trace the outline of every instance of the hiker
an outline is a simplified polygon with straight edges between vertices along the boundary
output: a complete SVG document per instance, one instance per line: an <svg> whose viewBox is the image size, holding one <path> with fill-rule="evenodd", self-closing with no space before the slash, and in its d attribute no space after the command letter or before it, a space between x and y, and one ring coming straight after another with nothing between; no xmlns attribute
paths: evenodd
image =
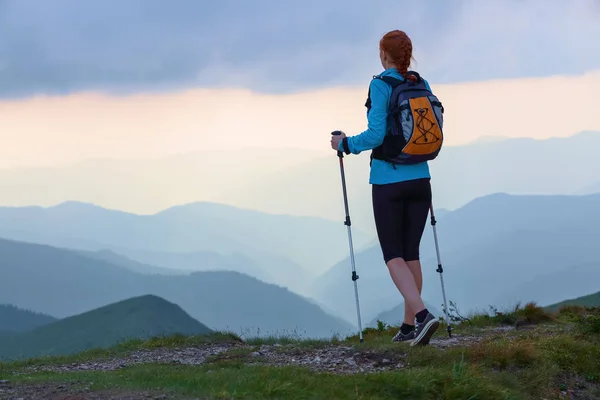
<svg viewBox="0 0 600 400"><path fill-rule="evenodd" d="M343 133L331 137L331 145L334 150L350 154L358 154L366 150L372 150L369 182L372 186L372 202L377 234L385 262L392 279L405 301L404 321L399 331L392 340L396 342L410 342L411 346L428 344L431 337L440 325L437 318L428 311L421 297L422 283L422 273L419 255L420 242L425 227L432 198L428 160L434 159L441 146L441 105L434 96L428 110L417 100L404 107L405 112L410 113L415 110L416 114L401 114L401 126L412 117L410 128L420 136L407 142L401 133L394 138L385 137L388 130L388 108L393 87L387 82L393 77L397 83L408 83L406 79L423 83L420 95L412 94L412 96L432 96L429 85L425 80L419 81L419 74L411 75L408 71L412 57L412 41L403 31L395 30L384 35L380 41L380 59L384 70L370 82L367 109L368 129L358 135L348 137ZM396 160L413 157L413 162L395 164L389 161L389 155L396 141L396 154L403 148L409 154L409 147L427 142L426 155L422 152L423 147L411 154L399 156ZM424 129L421 117L430 118L435 112L433 122ZM436 120L439 130L434 131ZM397 145L403 139L402 147Z"/></svg>

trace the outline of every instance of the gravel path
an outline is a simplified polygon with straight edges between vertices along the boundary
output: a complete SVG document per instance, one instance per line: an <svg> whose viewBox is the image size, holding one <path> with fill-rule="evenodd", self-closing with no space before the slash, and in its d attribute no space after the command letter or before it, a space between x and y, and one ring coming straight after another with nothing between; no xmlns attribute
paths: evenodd
<svg viewBox="0 0 600 400"><path fill-rule="evenodd" d="M201 365L205 363L207 358L213 356L223 353L235 347L240 347L240 345L230 344L209 344L203 346L178 349L172 349L164 348L149 350L142 350L133 352L123 356L94 360L89 362L58 365L44 365L27 367L20 371L20 373L27 373L44 371L61 372L84 371L110 371L140 364L155 363L163 363L193 365Z"/></svg>
<svg viewBox="0 0 600 400"><path fill-rule="evenodd" d="M206 344L195 347L176 349L165 348L135 351L128 354L86 362L57 365L48 365L30 366L20 370L15 374L26 374L43 371L62 372L85 371L111 371L141 364L152 363L191 365L204 365L209 358L228 359L240 359L249 365L271 365L275 366L292 365L307 367L315 371L342 374L371 373L388 370L397 370L405 367L405 352L393 350L362 350L360 346L342 345L326 345L313 348L300 345L284 345L280 344L253 346L237 342L233 343ZM85 384L75 385L52 383L17 385L7 381L0 381L0 400L9 400L25 399L73 400L77 399L88 400L104 399L112 400L165 399L173 398L161 393L118 390L102 391L89 391ZM446 337L433 339L429 345L444 349L457 346L469 346L482 340L488 335ZM495 333L505 329L494 329Z"/></svg>
<svg viewBox="0 0 600 400"><path fill-rule="evenodd" d="M404 367L403 359L405 354L397 351L361 350L360 346L342 345L327 345L314 348L295 345L284 345L276 344L272 345L252 346L242 343L221 344L209 344L179 349L162 348L158 349L135 351L125 355L81 363L75 363L59 365L43 365L26 367L17 373L22 374L44 371L61 372L84 371L110 371L140 364L153 363L192 365L200 365L205 364L208 358L217 356L222 359L239 359L241 353L245 362L249 364L263 364L279 366L288 365L305 366L317 371L323 371L346 374L351 373L367 373L402 368ZM467 346L483 340L483 336L454 336L450 338L437 338L431 341L430 345L443 349L456 346Z"/></svg>

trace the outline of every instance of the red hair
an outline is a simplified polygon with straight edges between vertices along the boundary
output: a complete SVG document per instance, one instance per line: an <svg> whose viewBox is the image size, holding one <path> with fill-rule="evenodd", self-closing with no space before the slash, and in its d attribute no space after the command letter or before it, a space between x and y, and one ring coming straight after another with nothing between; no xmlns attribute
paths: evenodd
<svg viewBox="0 0 600 400"><path fill-rule="evenodd" d="M413 48L411 40L405 32L398 30L394 30L385 34L380 41L380 49L386 53L400 74L406 75L412 59L414 59L412 55Z"/></svg>

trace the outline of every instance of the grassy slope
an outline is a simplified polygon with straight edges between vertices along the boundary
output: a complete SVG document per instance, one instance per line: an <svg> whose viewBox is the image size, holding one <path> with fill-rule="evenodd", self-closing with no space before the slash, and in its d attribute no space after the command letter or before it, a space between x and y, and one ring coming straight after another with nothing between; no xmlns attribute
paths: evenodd
<svg viewBox="0 0 600 400"><path fill-rule="evenodd" d="M573 299L569 299L546 307L548 310L555 311L559 309L564 306L571 306L594 307L600 307L600 292L580 297Z"/></svg>
<svg viewBox="0 0 600 400"><path fill-rule="evenodd" d="M178 306L154 295L146 295L118 302L81 314L60 320L25 333L7 338L5 342L0 345L0 358L9 359L20 357L30 357L42 354L50 355L67 354L82 351L88 348L113 346L120 341L135 338L150 338L156 336L178 333L190 335L197 334L204 334L212 332L209 328L192 318Z"/></svg>
<svg viewBox="0 0 600 400"><path fill-rule="evenodd" d="M563 391L584 400L600 397L600 309L588 310L570 307L553 316L536 307L529 306L516 311L484 316L474 316L455 330L455 335L479 337L483 340L464 346L451 347L444 350L435 347L415 348L389 343L394 330L367 330L364 344L358 344L356 338L349 338L344 345L353 346L360 352L379 352L388 357L402 359L405 368L373 374L346 375L313 372L306 368L295 366L280 367L251 363L253 346L214 357L202 366L188 366L160 364L145 364L109 372L34 373L24 372L20 369L31 365L66 363L98 357L99 353L89 352L68 358L37 360L26 363L7 364L0 372L0 379L9 379L13 382L78 382L93 383L90 389L153 390L170 394L214 399L263 398L296 399L376 399L399 398L424 399L558 399ZM133 342L111 350L112 354L135 349L162 346L182 347L190 344L203 345L195 339L176 337L171 341ZM530 328L507 331L489 331L492 327L516 321L533 324ZM297 342L296 354L314 347L332 345L324 342ZM441 329L438 336L443 337L445 333ZM262 342L253 342L249 345L260 345ZM21 375L13 374L21 370Z"/></svg>

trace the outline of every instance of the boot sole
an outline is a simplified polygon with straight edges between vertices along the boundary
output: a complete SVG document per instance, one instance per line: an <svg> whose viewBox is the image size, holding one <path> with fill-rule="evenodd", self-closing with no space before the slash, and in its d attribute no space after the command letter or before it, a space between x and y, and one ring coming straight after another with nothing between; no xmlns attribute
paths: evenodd
<svg viewBox="0 0 600 400"><path fill-rule="evenodd" d="M436 319L429 321L423 329L419 336L413 339L413 340L410 344L411 347L419 344L424 345L428 344L432 336L437 330L440 324Z"/></svg>

